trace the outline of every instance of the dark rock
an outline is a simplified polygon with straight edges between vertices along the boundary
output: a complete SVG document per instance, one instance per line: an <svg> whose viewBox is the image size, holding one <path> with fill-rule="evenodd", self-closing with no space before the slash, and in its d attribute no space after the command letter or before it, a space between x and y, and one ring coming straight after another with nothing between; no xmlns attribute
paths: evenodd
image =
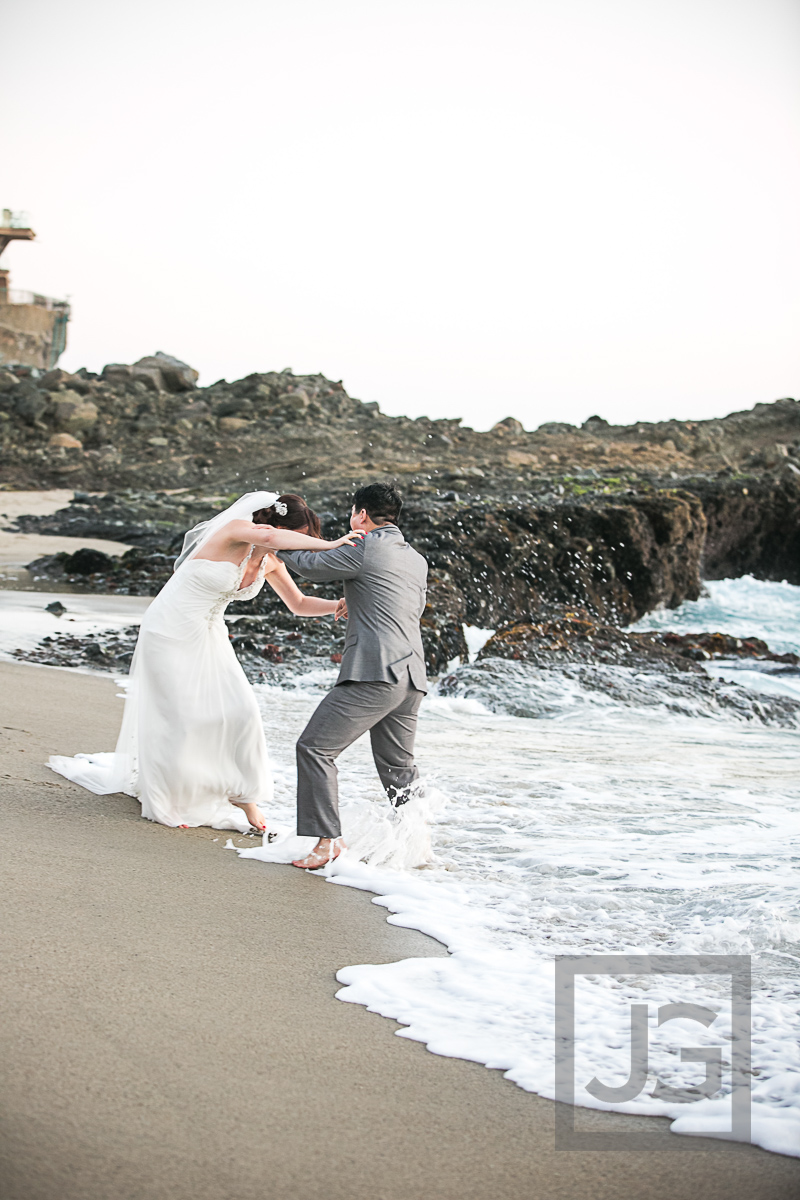
<svg viewBox="0 0 800 1200"><path fill-rule="evenodd" d="M163 352L159 351L155 355L144 357L131 366L134 376L138 373L148 373L155 379L162 380L167 390L178 393L191 390L196 386L199 374L196 370L180 360Z"/></svg>
<svg viewBox="0 0 800 1200"><path fill-rule="evenodd" d="M117 384L124 382L132 377L131 367L126 364L118 364L114 363L104 365L100 377L110 383Z"/></svg>
<svg viewBox="0 0 800 1200"><path fill-rule="evenodd" d="M423 648L428 673L433 676L440 674L454 658L467 662L468 655L463 626L466 620L467 604L463 593L449 578L432 572L429 576L426 604L421 621Z"/></svg>
<svg viewBox="0 0 800 1200"><path fill-rule="evenodd" d="M0 368L0 393L15 390L18 386L20 381L17 375L10 371Z"/></svg>
<svg viewBox="0 0 800 1200"><path fill-rule="evenodd" d="M628 497L617 503L597 497L584 503L508 504L496 503L410 508L402 523L411 542L428 558L433 572L449 579L466 599L461 620L486 628L517 620L526 620L550 608L578 603L596 616L628 624L661 603L671 608L700 595L699 564L706 524L700 503L692 494L659 494Z"/></svg>
<svg viewBox="0 0 800 1200"><path fill-rule="evenodd" d="M106 573L114 569L114 559L103 552L92 548L83 547L73 554L66 557L63 564L65 571L70 574L83 575Z"/></svg>
<svg viewBox="0 0 800 1200"><path fill-rule="evenodd" d="M537 623L519 623L500 629L486 642L477 659L503 658L532 662L539 666L561 666L569 662L591 663L602 662L640 669L666 669L673 672L702 671L702 667L693 665L714 659L751 659L763 662L776 662L794 666L800 664L800 656L792 654L780 655L771 653L767 644L757 637L738 638L720 633L681 634L657 631L636 632L597 622L584 612L575 612Z"/></svg>
<svg viewBox="0 0 800 1200"><path fill-rule="evenodd" d="M78 377L67 372L59 368L56 368L45 373L39 381L39 386L48 391L54 391L61 388L71 388L82 382Z"/></svg>
<svg viewBox="0 0 800 1200"><path fill-rule="evenodd" d="M254 410L253 401L247 397L232 397L219 405L216 411L218 417L236 416L242 414L251 414Z"/></svg>
<svg viewBox="0 0 800 1200"><path fill-rule="evenodd" d="M752 574L758 578L800 584L800 475L787 474L783 476L740 477L713 484L707 479L692 480L690 486L701 499L707 520L707 535L703 551L702 568L704 579L720 579Z"/></svg>
<svg viewBox="0 0 800 1200"><path fill-rule="evenodd" d="M506 417L495 424L492 428L492 432L502 434L510 433L511 434L520 434L524 433L524 427L520 421L512 417Z"/></svg>
<svg viewBox="0 0 800 1200"><path fill-rule="evenodd" d="M34 425L42 416L48 408L48 399L36 386L32 381L24 379L12 393L14 410L28 425Z"/></svg>
<svg viewBox="0 0 800 1200"><path fill-rule="evenodd" d="M83 653L86 658L92 661L104 663L108 661L108 657L102 647L96 642L92 641L88 641L83 648Z"/></svg>
<svg viewBox="0 0 800 1200"><path fill-rule="evenodd" d="M67 610L65 606L60 601L56 600L46 606L46 611L52 613L53 615L60 616L64 614Z"/></svg>
<svg viewBox="0 0 800 1200"><path fill-rule="evenodd" d="M538 427L536 432L540 434L554 435L561 434L571 434L575 432L576 427L568 423L560 422L545 422ZM599 421L599 418L589 419Z"/></svg>

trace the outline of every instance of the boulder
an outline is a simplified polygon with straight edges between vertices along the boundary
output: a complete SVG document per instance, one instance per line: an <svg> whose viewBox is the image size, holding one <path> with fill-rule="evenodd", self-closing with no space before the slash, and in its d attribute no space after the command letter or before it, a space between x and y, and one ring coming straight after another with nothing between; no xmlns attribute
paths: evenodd
<svg viewBox="0 0 800 1200"><path fill-rule="evenodd" d="M142 383L150 390L154 392L167 391L164 379L160 370L155 367L142 367L135 364L131 369L131 376L134 380Z"/></svg>
<svg viewBox="0 0 800 1200"><path fill-rule="evenodd" d="M539 464L539 460L537 455L533 453L516 450L510 450L507 455L507 460L510 466L535 466Z"/></svg>
<svg viewBox="0 0 800 1200"><path fill-rule="evenodd" d="M114 364L105 364L101 373L101 378L110 383L122 383L130 379L132 374L130 365L124 364Z"/></svg>
<svg viewBox="0 0 800 1200"><path fill-rule="evenodd" d="M93 402L84 400L77 392L68 389L56 395L53 404L56 423L63 432L75 433L89 429L96 423L99 411Z"/></svg>
<svg viewBox="0 0 800 1200"><path fill-rule="evenodd" d="M53 434L49 439L48 444L50 448L77 449L83 449L83 443L79 440L67 432Z"/></svg>
<svg viewBox="0 0 800 1200"><path fill-rule="evenodd" d="M154 355L144 357L133 364L132 370L134 374L148 372L159 372L166 390L177 393L192 390L196 385L200 373L183 361L159 351Z"/></svg>
<svg viewBox="0 0 800 1200"><path fill-rule="evenodd" d="M283 394L278 400L281 406L297 413L303 413L308 409L310 402L309 398L306 392L300 388Z"/></svg>
<svg viewBox="0 0 800 1200"><path fill-rule="evenodd" d="M520 421L512 417L506 417L495 424L492 428L492 432L503 435L508 433L517 434L524 434L524 427Z"/></svg>
<svg viewBox="0 0 800 1200"><path fill-rule="evenodd" d="M575 433L576 427L568 423L552 421L543 423L536 430L537 434L556 435L569 435Z"/></svg>
<svg viewBox="0 0 800 1200"><path fill-rule="evenodd" d="M212 414L208 406L203 401L198 401L181 408L175 415L175 420L186 424L184 427L191 427L196 423L200 423L209 419Z"/></svg>
<svg viewBox="0 0 800 1200"><path fill-rule="evenodd" d="M14 411L29 425L33 425L37 422L47 409L47 401L45 395L39 391L31 380L25 379L12 394L12 402Z"/></svg>
<svg viewBox="0 0 800 1200"><path fill-rule="evenodd" d="M252 424L244 419L236 417L222 417L218 423L218 427L221 432L230 433L236 433Z"/></svg>
<svg viewBox="0 0 800 1200"><path fill-rule="evenodd" d="M44 389L50 391L55 391L62 387L69 388L74 387L76 381L76 377L58 367L45 373L39 382L39 386Z"/></svg>
<svg viewBox="0 0 800 1200"><path fill-rule="evenodd" d="M681 672L698 671L692 664L714 659L754 659L777 662L793 667L800 663L799 655L772 653L765 642L755 637L739 638L716 632L685 634L655 631L633 632L595 621L583 610L568 612L562 610L556 617L533 623L519 623L501 628L488 640L478 655L479 662L500 658L528 661L543 666L580 662L614 663L622 666L658 669L662 667Z"/></svg>
<svg viewBox="0 0 800 1200"><path fill-rule="evenodd" d="M0 369L0 392L4 392L9 391L19 386L20 380L13 372L2 369Z"/></svg>
<svg viewBox="0 0 800 1200"><path fill-rule="evenodd" d="M114 568L114 559L105 553L95 549L84 547L63 559L64 570L70 574L89 575L108 571Z"/></svg>
<svg viewBox="0 0 800 1200"><path fill-rule="evenodd" d="M241 416L243 414L250 414L254 412L253 401L246 397L234 398L222 402L216 411L219 417Z"/></svg>

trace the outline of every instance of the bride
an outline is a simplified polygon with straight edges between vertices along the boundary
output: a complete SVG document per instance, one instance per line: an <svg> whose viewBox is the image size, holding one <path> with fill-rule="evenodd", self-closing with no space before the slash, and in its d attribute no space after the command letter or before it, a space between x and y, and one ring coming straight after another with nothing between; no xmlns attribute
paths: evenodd
<svg viewBox="0 0 800 1200"><path fill-rule="evenodd" d="M123 792L140 799L143 816L166 825L265 830L260 806L272 798L272 780L264 732L256 699L232 648L223 616L230 601L252 599L267 581L290 610L303 616L344 615L344 603L303 596L284 566L270 551L281 549L326 550L350 543L361 535L350 532L333 543L321 539L319 520L298 495L254 492L243 496L225 511L189 530L171 576L143 617L131 666L121 730L115 753L50 757L49 767L97 794Z"/></svg>

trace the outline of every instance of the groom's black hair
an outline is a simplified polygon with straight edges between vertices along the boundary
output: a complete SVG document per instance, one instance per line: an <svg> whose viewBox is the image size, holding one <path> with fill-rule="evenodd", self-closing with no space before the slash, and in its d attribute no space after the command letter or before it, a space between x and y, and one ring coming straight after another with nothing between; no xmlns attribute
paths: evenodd
<svg viewBox="0 0 800 1200"><path fill-rule="evenodd" d="M393 484L378 482L361 487L354 493L353 504L356 512L365 509L369 518L376 524L387 523L397 523L403 506L403 502L399 492Z"/></svg>

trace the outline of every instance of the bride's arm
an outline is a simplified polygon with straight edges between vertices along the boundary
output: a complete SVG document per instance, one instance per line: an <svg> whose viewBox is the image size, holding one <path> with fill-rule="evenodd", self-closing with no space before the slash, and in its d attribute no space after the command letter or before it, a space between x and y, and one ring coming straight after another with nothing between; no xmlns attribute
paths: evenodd
<svg viewBox="0 0 800 1200"><path fill-rule="evenodd" d="M280 562L266 577L267 581L290 611L296 615L311 616L331 615L335 613L339 602L305 596L291 578L285 566Z"/></svg>
<svg viewBox="0 0 800 1200"><path fill-rule="evenodd" d="M344 545L351 545L361 540L364 536L359 532L350 531L341 538L331 541L312 537L295 531L243 521L233 521L227 528L228 535L235 541L248 543L274 550L293 550L322 551L334 549Z"/></svg>

